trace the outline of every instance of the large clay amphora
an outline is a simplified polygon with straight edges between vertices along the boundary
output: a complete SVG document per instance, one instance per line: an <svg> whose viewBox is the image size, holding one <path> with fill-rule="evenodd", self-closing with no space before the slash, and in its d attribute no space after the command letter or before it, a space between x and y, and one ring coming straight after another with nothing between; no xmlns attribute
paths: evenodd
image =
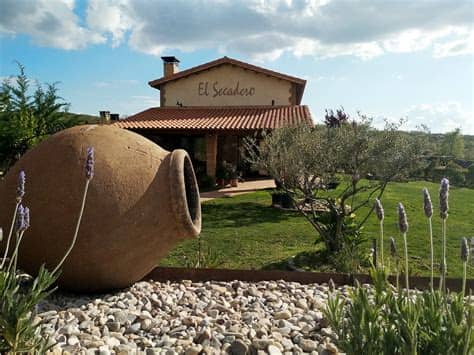
<svg viewBox="0 0 474 355"><path fill-rule="evenodd" d="M64 130L50 137L26 153L10 170L0 185L0 226L8 232L14 209L18 174L23 169L26 174L26 193L22 203L31 210L31 225L24 235L19 254L19 267L33 275L44 262L50 271L57 265L67 250L72 240L81 204L86 179L84 166L88 147L93 147L95 151L94 177L90 182L84 213L76 244L63 266L58 286L71 290L86 292L104 291L128 286L144 277L180 240L197 236L201 228L201 213L198 187L190 158L184 150L166 151L151 141L135 133L112 126L84 125ZM0 251L5 249L6 240L6 236L0 244Z"/></svg>

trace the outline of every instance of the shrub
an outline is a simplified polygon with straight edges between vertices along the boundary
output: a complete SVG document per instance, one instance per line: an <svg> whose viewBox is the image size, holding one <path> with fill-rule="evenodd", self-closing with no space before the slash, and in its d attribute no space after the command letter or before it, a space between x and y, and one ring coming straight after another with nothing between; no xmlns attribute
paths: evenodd
<svg viewBox="0 0 474 355"><path fill-rule="evenodd" d="M94 173L94 150L89 147L86 162L86 180L81 208L74 235L69 248L51 273L42 265L33 281L25 284L24 276L17 270L17 264L20 244L30 224L29 209L22 204L25 193L25 173L20 171L17 193L16 204L10 229L6 242L4 254L0 264L0 353L43 353L50 347L49 340L39 334L40 323L35 322L35 313L37 304L55 291L54 285L60 274L60 269L75 245L85 205L89 185ZM10 248L10 243L14 234L16 242L13 246L13 252L8 260L7 256Z"/></svg>
<svg viewBox="0 0 474 355"><path fill-rule="evenodd" d="M465 177L466 170L464 169L453 161L450 161L447 165L444 173L445 175L450 181L453 185L460 186L464 186L466 178Z"/></svg>
<svg viewBox="0 0 474 355"><path fill-rule="evenodd" d="M203 189L210 189L215 187L215 185L214 178L211 177L207 175L203 175L199 177L199 187Z"/></svg>
<svg viewBox="0 0 474 355"><path fill-rule="evenodd" d="M387 280L388 271L382 263L373 267L371 273L374 288L362 286L357 283L347 299L343 299L339 293L332 294L329 298L325 314L337 337L336 343L340 350L350 354L470 354L474 349L474 306L471 297L465 299L466 267L469 251L467 240L463 238L461 246L461 257L464 264L463 286L461 293L449 293L445 288L446 266L446 222L448 214L448 203L449 183L447 179L443 179L440 190L440 216L442 220L442 250L441 271L439 289L435 289L432 280L428 292L410 291L408 279L407 236L408 224L403 205L399 204L399 228L404 237L405 267L405 289L399 288L398 277L398 256L393 238L391 240L391 260L395 262L395 268L397 276L397 288L395 289ZM424 193L425 202L424 207L426 216L431 222L432 206L426 189Z"/></svg>
<svg viewBox="0 0 474 355"><path fill-rule="evenodd" d="M468 169L468 170L465 176L466 181L466 185L471 188L474 187L474 164L472 164Z"/></svg>
<svg viewBox="0 0 474 355"><path fill-rule="evenodd" d="M363 115L349 123L348 117L341 109L335 114L329 110L326 118L327 126L311 127L307 125L278 129L265 136L264 144L259 145L255 139L247 139L244 143L247 160L253 164L255 168L267 171L278 183L279 187L291 196L297 209L313 227L328 252L336 256L348 250L357 251L356 247L363 242L362 228L372 210L367 213L360 213L371 203L373 196L381 197L388 183L407 176L419 165L424 143L420 137L408 135L398 131L399 125L387 125L383 131L377 131L371 125L371 120ZM374 176L373 180L363 180L367 175ZM336 191L328 191L336 186Z"/></svg>
<svg viewBox="0 0 474 355"><path fill-rule="evenodd" d="M18 63L20 73L12 79L5 79L0 85L0 167L6 170L23 154L29 149L50 135L62 129L82 123L80 119L67 113L69 105L59 96L57 84L43 84L37 83L32 91L31 79L26 76L24 67Z"/></svg>

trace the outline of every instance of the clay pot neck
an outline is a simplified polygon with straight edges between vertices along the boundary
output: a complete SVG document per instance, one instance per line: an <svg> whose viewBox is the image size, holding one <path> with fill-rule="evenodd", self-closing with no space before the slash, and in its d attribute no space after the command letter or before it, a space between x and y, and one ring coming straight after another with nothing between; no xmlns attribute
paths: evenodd
<svg viewBox="0 0 474 355"><path fill-rule="evenodd" d="M199 193L198 187L193 168L189 155L184 150L178 149L170 153L170 164L169 175L171 199L172 208L176 219L176 223L182 237L194 237L200 234L201 228L201 213Z"/></svg>

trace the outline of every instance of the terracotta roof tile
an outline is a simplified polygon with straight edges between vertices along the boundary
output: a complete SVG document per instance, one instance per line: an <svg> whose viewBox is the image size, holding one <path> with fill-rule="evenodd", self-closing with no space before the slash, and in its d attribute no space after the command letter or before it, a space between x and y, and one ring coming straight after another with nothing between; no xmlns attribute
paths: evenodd
<svg viewBox="0 0 474 355"><path fill-rule="evenodd" d="M180 130L184 129L195 130L251 130L274 129L290 125L302 123L313 125L310 112L307 106L303 105L296 105L294 106L257 106L235 107L165 107L161 108L157 107L148 109L113 124L128 129L163 129Z"/></svg>

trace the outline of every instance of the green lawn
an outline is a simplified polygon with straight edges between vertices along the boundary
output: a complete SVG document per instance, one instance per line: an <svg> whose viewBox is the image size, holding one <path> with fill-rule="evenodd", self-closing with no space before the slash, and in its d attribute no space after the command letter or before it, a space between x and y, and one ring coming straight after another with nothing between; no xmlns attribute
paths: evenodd
<svg viewBox="0 0 474 355"><path fill-rule="evenodd" d="M309 254L318 255L324 246L314 243L316 236L314 230L306 220L296 212L286 212L270 207L271 197L267 190L230 198L223 198L210 201L202 204L203 220L203 227L201 236L205 251L209 248L215 256L214 267L250 269L262 269L283 268L286 259L292 256ZM423 202L421 189L425 186L429 188L435 208L433 223L435 246L435 262L439 260L441 240L440 231L440 220L437 215L438 197L438 185L425 182L411 182L409 183L393 183L389 185L382 199L385 210L385 255L388 255L388 239L391 235L396 239L399 250L402 251L402 240L397 228L397 215L396 206L399 201L405 205L409 222L408 245L411 271L412 275L429 275L429 238L427 232L427 222L423 212ZM474 189L452 188L450 192L450 214L448 220L448 275L455 278L462 274L462 265L459 258L460 252L460 238L464 236L474 236ZM160 264L164 266L185 266L184 256L195 258L197 248L197 239L185 241L179 245ZM378 221L372 215L365 227L367 238L378 237ZM320 263L315 263L314 270L328 270L328 266ZM474 269L472 262L468 269L469 277L474 277Z"/></svg>

